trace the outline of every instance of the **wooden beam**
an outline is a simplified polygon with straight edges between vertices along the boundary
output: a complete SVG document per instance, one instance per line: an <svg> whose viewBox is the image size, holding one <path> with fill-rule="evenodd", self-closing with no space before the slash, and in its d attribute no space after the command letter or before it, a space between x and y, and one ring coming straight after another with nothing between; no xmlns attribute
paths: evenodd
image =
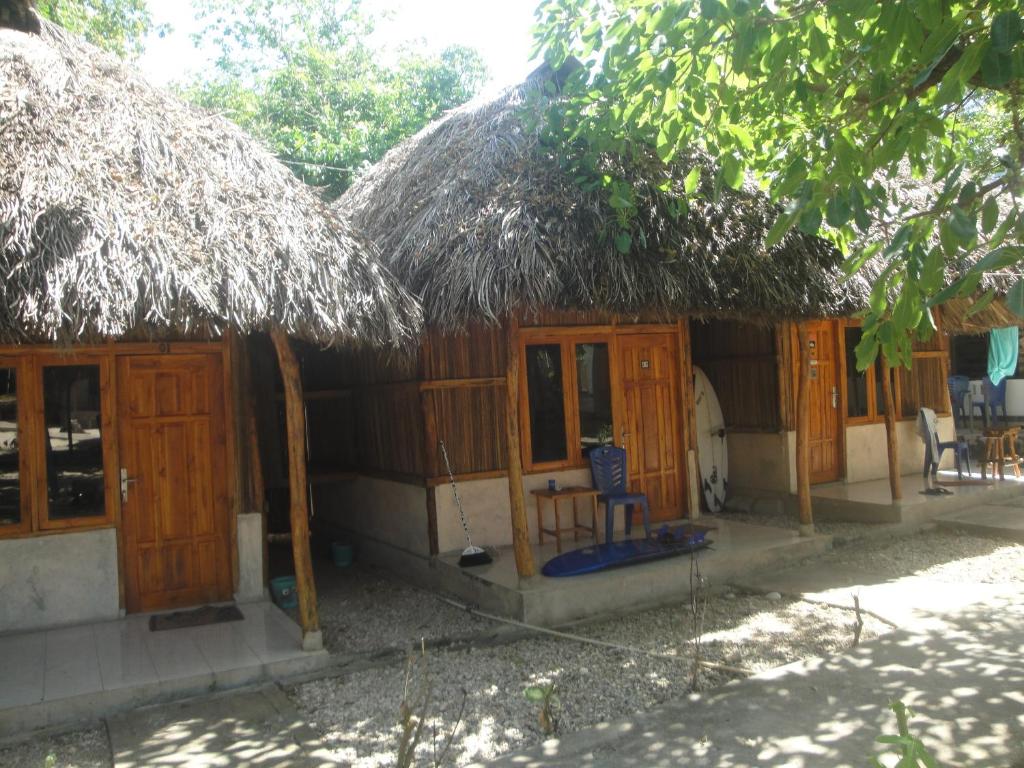
<svg viewBox="0 0 1024 768"><path fill-rule="evenodd" d="M303 649L308 650L322 649L322 636L319 623L316 590L311 559L308 508L308 491L306 457L306 419L299 365L287 335L282 329L274 328L270 334L276 351L285 394L286 426L288 453L288 468L292 543L299 612L299 621L303 634Z"/></svg>
<svg viewBox="0 0 1024 768"><path fill-rule="evenodd" d="M809 396L810 357L808 347L808 335L804 323L797 323L798 351L798 368L796 422L796 465L800 528L800 535L813 535L814 531L810 490L809 443L810 431Z"/></svg>
<svg viewBox="0 0 1024 768"><path fill-rule="evenodd" d="M507 332L505 432L507 451L509 495L513 536L513 546L517 572L520 577L532 577L536 572L529 540L529 530L524 497L522 459L519 423L519 398L520 386L519 335L518 320L510 315Z"/></svg>
<svg viewBox="0 0 1024 768"><path fill-rule="evenodd" d="M676 322L680 347L680 375L681 413L684 439L683 443L686 460L686 477L687 515L690 520L697 520L701 515L700 498L700 482L697 467L697 440L691 329L689 317Z"/></svg>
<svg viewBox="0 0 1024 768"><path fill-rule="evenodd" d="M889 480L892 500L896 501L902 498L899 454L896 430L895 400L893 396L892 378L893 372L886 359L883 355L882 366L882 389L885 407L885 421Z"/></svg>

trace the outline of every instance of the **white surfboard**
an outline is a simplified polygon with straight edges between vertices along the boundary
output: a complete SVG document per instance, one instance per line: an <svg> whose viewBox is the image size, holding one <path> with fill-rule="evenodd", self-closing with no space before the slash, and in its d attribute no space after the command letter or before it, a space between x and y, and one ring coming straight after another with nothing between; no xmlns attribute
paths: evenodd
<svg viewBox="0 0 1024 768"><path fill-rule="evenodd" d="M712 513L718 513L724 509L728 487L728 459L725 424L719 401L707 377L699 367L694 367L694 390L696 417L698 460L701 488L708 510Z"/></svg>

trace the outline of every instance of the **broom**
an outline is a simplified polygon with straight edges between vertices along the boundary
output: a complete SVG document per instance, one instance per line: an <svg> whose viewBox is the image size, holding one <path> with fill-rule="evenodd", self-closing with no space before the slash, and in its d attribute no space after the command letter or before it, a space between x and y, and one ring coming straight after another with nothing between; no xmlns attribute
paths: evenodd
<svg viewBox="0 0 1024 768"><path fill-rule="evenodd" d="M466 567L484 565L491 563L493 558L483 549L473 545L466 519L450 464L444 441L438 440L452 488L455 501L458 508L461 522L468 546L463 551L458 563L460 567Z"/></svg>

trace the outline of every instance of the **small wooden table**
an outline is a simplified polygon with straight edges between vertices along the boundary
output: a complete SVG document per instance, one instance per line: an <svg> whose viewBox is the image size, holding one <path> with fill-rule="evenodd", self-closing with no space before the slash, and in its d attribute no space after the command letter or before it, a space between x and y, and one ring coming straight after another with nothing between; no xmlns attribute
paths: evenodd
<svg viewBox="0 0 1024 768"><path fill-rule="evenodd" d="M992 428L984 430L984 437L986 445L986 451L982 466L982 479L987 477L987 467L990 462L993 466L993 477L995 476L997 466L1000 479L1005 479L1005 465L1009 461L1016 477L1021 477L1020 458L1016 452L1016 441L1021 427L1008 427L1006 428Z"/></svg>
<svg viewBox="0 0 1024 768"><path fill-rule="evenodd" d="M553 491L547 488L535 489L530 492L536 497L538 529L538 543L543 545L544 533L554 536L556 540L556 550L560 555L562 551L561 534L573 532L573 541L577 541L581 532L590 534L597 542L597 498L600 493L597 489L585 487L566 487ZM581 498L591 498L591 527L583 526L578 519L579 510L577 501ZM559 500L572 499L572 525L563 528L560 521ZM550 500L554 511L554 529L545 528L543 521L543 500Z"/></svg>

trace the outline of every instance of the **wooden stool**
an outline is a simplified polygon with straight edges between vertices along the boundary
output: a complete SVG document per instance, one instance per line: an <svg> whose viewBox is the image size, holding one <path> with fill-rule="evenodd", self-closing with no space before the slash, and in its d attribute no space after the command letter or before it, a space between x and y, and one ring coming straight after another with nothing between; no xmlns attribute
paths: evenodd
<svg viewBox="0 0 1024 768"><path fill-rule="evenodd" d="M996 428L985 429L984 434L986 451L982 466L982 478L986 479L987 464L992 463L992 473L995 477L997 466L1000 479L1005 479L1005 467L1007 460L1012 461L1012 468L1016 477L1021 477L1020 458L1016 452L1016 441L1020 430L1019 426L1000 429Z"/></svg>
<svg viewBox="0 0 1024 768"><path fill-rule="evenodd" d="M531 493L536 497L538 532L538 543L542 545L545 533L555 536L557 553L562 554L561 535L571 531L573 535L573 540L577 542L580 532L587 533L597 542L597 498L600 493L597 489L582 487L568 487L553 491L547 488L531 490ZM591 498L591 526L582 525L578 518L579 512L577 498ZM563 528L560 521L559 500L572 499L572 525L567 527ZM546 499L551 500L554 512L554 529L544 528L542 502Z"/></svg>

